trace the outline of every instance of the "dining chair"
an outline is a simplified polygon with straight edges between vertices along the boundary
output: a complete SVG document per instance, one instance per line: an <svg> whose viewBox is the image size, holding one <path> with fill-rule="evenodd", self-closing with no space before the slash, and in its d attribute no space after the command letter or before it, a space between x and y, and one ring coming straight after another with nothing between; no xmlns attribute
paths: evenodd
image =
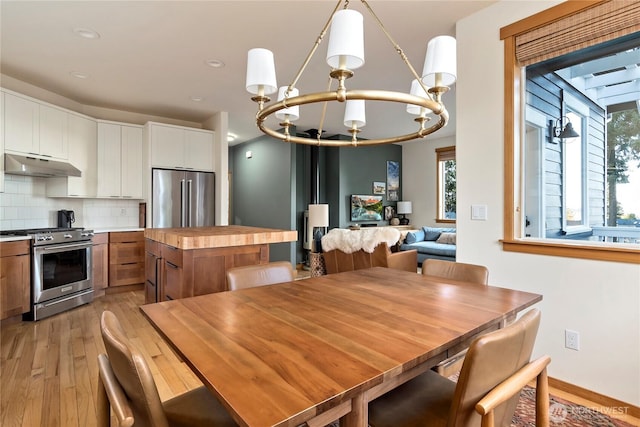
<svg viewBox="0 0 640 427"><path fill-rule="evenodd" d="M110 426L112 408L119 427L161 427L214 426L218 427L237 426L226 410L212 394L203 386L197 388L163 402L160 399L153 376L142 354L132 346L116 316L111 311L103 311L101 318L101 330L106 352L98 356L99 375L98 380L97 413L98 427L106 427Z"/></svg>
<svg viewBox="0 0 640 427"><path fill-rule="evenodd" d="M426 259L422 265L422 274L426 276L432 276L473 283L478 284L487 285L489 272L485 266L473 264L434 259ZM436 371L442 375L447 377L459 371L462 365L463 360L467 350L465 349L439 363L434 369Z"/></svg>
<svg viewBox="0 0 640 427"><path fill-rule="evenodd" d="M226 274L228 290L235 290L266 285L293 281L295 277L294 271L290 262L284 261L278 261L270 263L237 267L228 269Z"/></svg>
<svg viewBox="0 0 640 427"><path fill-rule="evenodd" d="M480 265L457 262L434 259L426 259L422 265L422 274L425 275L440 277L455 280L487 285L489 272L485 266Z"/></svg>
<svg viewBox="0 0 640 427"><path fill-rule="evenodd" d="M482 335L473 341L465 358L457 383L450 380L430 370L394 389L369 403L369 426L374 427L403 427L414 426L433 427L437 426L462 427L480 426L484 427L509 426L517 405L520 390L531 380L536 379L536 427L549 426L549 406L548 383L546 368L551 361L548 355L529 362L540 322L540 310L532 309L515 322L504 328Z"/></svg>

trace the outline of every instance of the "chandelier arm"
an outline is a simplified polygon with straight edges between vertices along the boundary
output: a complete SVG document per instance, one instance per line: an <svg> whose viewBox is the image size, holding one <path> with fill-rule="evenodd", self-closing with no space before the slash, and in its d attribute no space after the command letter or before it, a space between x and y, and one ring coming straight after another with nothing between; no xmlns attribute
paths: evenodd
<svg viewBox="0 0 640 427"><path fill-rule="evenodd" d="M401 47L398 44L384 26L382 22L379 18L375 13L366 0L361 0L361 2L366 8L372 16L385 35L410 71L414 78L418 81L424 92L430 99L434 100L434 97L428 92L428 88L424 84Z"/></svg>
<svg viewBox="0 0 640 427"><path fill-rule="evenodd" d="M295 87L297 83L317 49L321 43L332 21L334 15L338 11L343 0L338 0L337 4L316 40L314 44L292 82L288 87L288 91Z"/></svg>

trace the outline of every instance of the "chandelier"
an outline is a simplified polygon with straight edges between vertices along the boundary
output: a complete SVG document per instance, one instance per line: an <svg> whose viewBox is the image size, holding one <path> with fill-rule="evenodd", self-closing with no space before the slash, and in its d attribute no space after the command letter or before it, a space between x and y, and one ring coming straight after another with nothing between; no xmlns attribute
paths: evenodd
<svg viewBox="0 0 640 427"><path fill-rule="evenodd" d="M413 76L409 93L373 89L359 90L348 90L345 82L354 75L354 70L364 65L364 44L363 17L360 12L349 9L349 1L339 0L332 13L292 82L287 86L277 87L273 52L266 49L256 48L249 50L246 77L246 90L254 95L251 99L259 105L256 120L257 127L266 135L288 142L318 146L375 145L401 142L425 137L448 124L449 116L441 97L456 80L456 40L449 36L438 36L429 41L422 74L418 75L403 51L393 39L366 1L360 1L373 17ZM412 133L376 139L358 139L357 135L366 124L365 101L379 101L406 104L407 114L415 115L416 131ZM326 91L300 95L296 85L323 39L331 25L326 61L330 68L329 83ZM351 141L328 139L322 139L322 130L328 102L339 102L345 104L344 124L352 136ZM299 105L323 103L318 131L307 137L290 134L290 127L299 117ZM264 121L273 114L279 121L279 129L270 128ZM268 95L278 92L277 101L271 104ZM427 125L431 119L427 114L435 114L437 122ZM337 82L336 90L331 89L333 81Z"/></svg>

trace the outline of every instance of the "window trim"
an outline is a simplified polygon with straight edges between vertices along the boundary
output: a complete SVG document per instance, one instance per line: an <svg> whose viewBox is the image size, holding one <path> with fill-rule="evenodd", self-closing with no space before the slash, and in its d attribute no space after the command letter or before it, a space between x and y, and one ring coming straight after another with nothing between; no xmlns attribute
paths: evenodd
<svg viewBox="0 0 640 427"><path fill-rule="evenodd" d="M504 251L553 256L640 264L640 249L618 244L614 246L598 242L591 243L580 241L545 239L544 241L528 238L523 240L522 233L523 214L520 204L520 172L515 168L520 167L520 140L524 125L524 101L520 91L525 82L524 67L516 60L516 36L520 34L564 18L604 2L565 2L503 28L500 31L500 37L504 43L504 209L504 225L502 245Z"/></svg>
<svg viewBox="0 0 640 427"><path fill-rule="evenodd" d="M440 165L440 161L455 160L455 146L450 146L446 147L435 148L436 156L436 215L435 222L438 223L456 224L456 219L441 218L441 213L442 209L441 202L441 188L443 184L441 181ZM457 175L457 168L456 173Z"/></svg>

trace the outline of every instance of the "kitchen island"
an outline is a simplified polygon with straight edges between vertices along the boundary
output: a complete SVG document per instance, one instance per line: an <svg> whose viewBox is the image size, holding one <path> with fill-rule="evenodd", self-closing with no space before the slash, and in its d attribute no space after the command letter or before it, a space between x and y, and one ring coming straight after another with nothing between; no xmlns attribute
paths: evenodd
<svg viewBox="0 0 640 427"><path fill-rule="evenodd" d="M231 225L227 226L181 228L150 228L145 230L145 303L183 298L223 291L227 290L226 279L226 269L240 266L262 264L269 262L269 244L297 241L297 231L244 226Z"/></svg>

